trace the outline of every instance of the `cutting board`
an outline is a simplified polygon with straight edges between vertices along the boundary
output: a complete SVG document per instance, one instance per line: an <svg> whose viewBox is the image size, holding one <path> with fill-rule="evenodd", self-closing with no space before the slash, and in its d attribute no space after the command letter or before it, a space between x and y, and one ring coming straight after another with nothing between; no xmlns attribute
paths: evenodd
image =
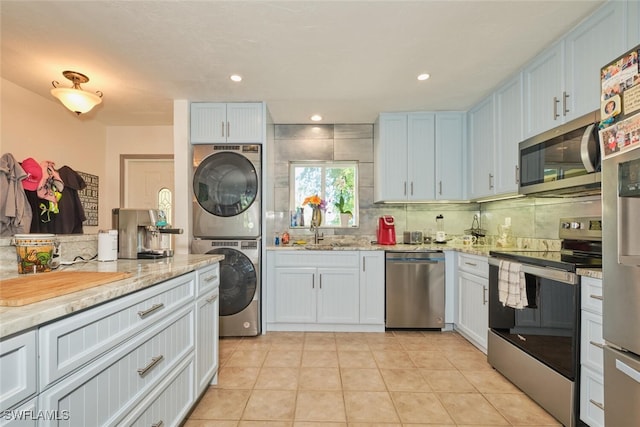
<svg viewBox="0 0 640 427"><path fill-rule="evenodd" d="M5 280L0 280L0 306L9 306L14 307L21 306L101 285L130 277L131 273L123 272L72 272L62 271L56 272L32 274Z"/></svg>

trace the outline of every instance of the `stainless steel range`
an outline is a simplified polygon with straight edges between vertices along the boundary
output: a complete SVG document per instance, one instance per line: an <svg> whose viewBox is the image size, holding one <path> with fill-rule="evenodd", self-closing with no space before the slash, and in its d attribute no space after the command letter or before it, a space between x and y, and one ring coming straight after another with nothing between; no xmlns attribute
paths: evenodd
<svg viewBox="0 0 640 427"><path fill-rule="evenodd" d="M488 362L566 426L575 426L578 420L579 408L578 390L580 327L580 279L575 270L582 267L600 268L602 264L602 222L600 217L566 218L560 220L559 237L563 239L560 251L490 251L489 292L489 319Z"/></svg>

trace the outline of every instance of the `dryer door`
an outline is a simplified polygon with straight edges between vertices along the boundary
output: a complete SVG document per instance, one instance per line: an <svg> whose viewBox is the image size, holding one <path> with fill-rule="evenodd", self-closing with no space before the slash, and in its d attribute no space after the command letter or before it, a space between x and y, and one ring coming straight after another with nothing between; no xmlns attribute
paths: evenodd
<svg viewBox="0 0 640 427"><path fill-rule="evenodd" d="M223 217L230 217L238 215L247 210L254 202L258 196L259 189L258 176L256 169L252 163L243 155L232 152L220 152L203 159L195 171L193 181L193 191L198 204L206 211L216 216Z"/></svg>
<svg viewBox="0 0 640 427"><path fill-rule="evenodd" d="M251 303L255 296L257 291L257 274L255 266L247 256L241 252L234 249L226 248L217 248L206 253L211 254L221 254L225 257L220 263L220 316L230 316L238 313L242 311Z"/></svg>

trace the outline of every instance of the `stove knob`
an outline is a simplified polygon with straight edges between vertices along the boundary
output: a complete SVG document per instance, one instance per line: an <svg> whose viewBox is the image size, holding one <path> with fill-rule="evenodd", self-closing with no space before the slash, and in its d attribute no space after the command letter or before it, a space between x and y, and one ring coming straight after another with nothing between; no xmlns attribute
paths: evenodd
<svg viewBox="0 0 640 427"><path fill-rule="evenodd" d="M581 224L578 222L572 222L571 224L571 228L574 229L579 229L581 228Z"/></svg>
<svg viewBox="0 0 640 427"><path fill-rule="evenodd" d="M562 222L561 224L561 228L565 229L569 229L571 224L568 222Z"/></svg>

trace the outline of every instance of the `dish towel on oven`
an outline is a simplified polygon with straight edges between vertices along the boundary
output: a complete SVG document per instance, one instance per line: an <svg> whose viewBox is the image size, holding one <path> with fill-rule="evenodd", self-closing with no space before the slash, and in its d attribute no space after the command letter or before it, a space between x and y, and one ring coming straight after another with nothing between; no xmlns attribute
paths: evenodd
<svg viewBox="0 0 640 427"><path fill-rule="evenodd" d="M525 275L522 269L522 265L519 263L501 260L499 265L498 280L499 301L505 306L520 309L526 308L528 304Z"/></svg>

